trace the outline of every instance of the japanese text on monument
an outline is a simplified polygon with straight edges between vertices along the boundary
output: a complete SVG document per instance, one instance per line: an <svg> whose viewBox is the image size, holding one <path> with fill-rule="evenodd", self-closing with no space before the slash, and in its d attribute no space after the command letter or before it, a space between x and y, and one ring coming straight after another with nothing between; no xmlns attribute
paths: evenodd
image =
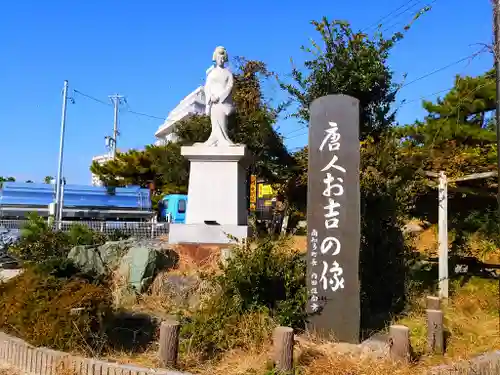
<svg viewBox="0 0 500 375"><path fill-rule="evenodd" d="M339 151L341 146L341 136L336 122L329 122L319 149L319 153L330 153L328 159L330 162L321 169L324 178L321 182L324 189L322 195L324 199L324 230L319 231L326 234L321 239L319 235L318 228L310 228L311 254L310 253L312 270L311 275L310 306L313 313L319 309L319 297L318 289L325 291L330 290L334 292L344 288L343 268L341 264L336 260L336 256L340 253L342 245L339 239L339 215L342 208L340 203L334 199L344 194L343 179L347 171L341 164L336 151Z"/></svg>

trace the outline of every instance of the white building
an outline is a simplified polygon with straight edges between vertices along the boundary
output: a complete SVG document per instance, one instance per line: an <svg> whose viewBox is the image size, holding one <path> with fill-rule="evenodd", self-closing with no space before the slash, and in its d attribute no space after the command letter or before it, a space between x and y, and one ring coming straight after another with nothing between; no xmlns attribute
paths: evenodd
<svg viewBox="0 0 500 375"><path fill-rule="evenodd" d="M108 154L99 155L92 158L93 163L95 161L99 164L103 164L108 161L113 159L113 157L110 153L106 153ZM103 186L103 185L102 181L98 178L98 176L92 173L92 185L95 186Z"/></svg>
<svg viewBox="0 0 500 375"><path fill-rule="evenodd" d="M158 129L155 134L156 140L155 144L160 145L169 142L175 142L177 139L175 132L176 123L193 115L201 115L205 113L205 98L203 86L200 86L186 97L171 111L163 124Z"/></svg>

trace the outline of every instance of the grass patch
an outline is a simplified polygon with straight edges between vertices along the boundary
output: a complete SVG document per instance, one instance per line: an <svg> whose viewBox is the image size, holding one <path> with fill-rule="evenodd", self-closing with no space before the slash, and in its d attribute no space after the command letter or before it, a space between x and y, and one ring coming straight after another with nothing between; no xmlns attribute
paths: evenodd
<svg viewBox="0 0 500 375"><path fill-rule="evenodd" d="M456 280L451 283L451 297L448 303L443 305L444 317L444 325L448 335L445 357L427 355L426 350L427 334L425 308L425 300L422 298L415 302L413 310L405 317L397 320L397 323L407 325L410 329L412 345L417 354L421 356L421 361L425 363L448 362L452 360L456 360L468 358L474 355L493 350L500 349L499 320L499 280L485 279L473 277L462 286L462 280Z"/></svg>
<svg viewBox="0 0 500 375"><path fill-rule="evenodd" d="M105 331L104 323L111 309L111 297L108 289L104 286L93 283L86 275L81 274L67 261L56 262L53 258L48 264L43 264L29 268L24 272L6 283L0 284L0 327L7 332L23 339L34 346L43 346L65 351L78 351L89 354L101 351L104 345ZM81 309L80 313L74 313L71 309Z"/></svg>
<svg viewBox="0 0 500 375"><path fill-rule="evenodd" d="M0 306L0 318L5 319L3 325L18 327L12 320L21 318L25 332L10 330L24 339L37 324L27 324L38 319L50 334L50 322L74 323L77 318L67 314L69 307L76 307L89 296L105 295L105 306L125 308L136 313L135 321L140 322L138 312L163 317L176 316L182 323L179 366L181 370L204 375L219 373L227 375L274 375L270 361L272 350L271 336L273 328L279 325L293 326L299 333L307 317L303 312L306 299L305 280L304 244L297 246L297 238L278 241L259 241L234 250L233 256L225 266L217 262L220 248L195 251L187 247L179 249L180 261L177 270L162 273L156 277L148 292L139 296L115 295L114 290L121 290L126 280L111 279L98 282L72 269L70 264L54 265L44 263L30 269L14 283L7 283L2 286L0 299L9 298L11 305ZM297 375L323 374L328 375L395 375L418 374L434 364L468 358L472 355L500 348L498 305L498 281L474 277L451 282L451 299L445 308L445 326L450 335L445 356L426 355L426 330L425 301L422 294L408 294L409 306L407 315L393 319L398 323L410 326L412 346L420 357L418 363L404 366L381 360L374 360L359 354L342 354L334 343L310 342L304 346L299 340L295 355ZM100 352L109 359L122 363L132 363L146 367L159 367L157 342L148 342L150 338L156 339L156 332L149 332L139 352L136 345L118 348L108 345L110 329L96 326L97 331L90 331L89 338L99 337L106 345L106 350ZM172 275L197 278L199 285L195 284L196 294L203 302L194 308L178 305L166 291L165 284ZM61 336L61 342L42 340L44 335L38 334L38 345L47 345L58 349L91 353L85 347L90 339ZM437 271L421 270L434 282ZM115 309L112 314L115 319L107 319L107 324L119 324ZM28 314L21 306L33 306ZM74 295L76 299L70 301L68 294ZM107 336L96 336L102 332L108 332ZM141 324L133 329L143 330ZM114 332L121 335L125 329ZM16 315L12 306L17 306ZM131 318L124 316L123 321ZM50 292L43 291L49 287Z"/></svg>

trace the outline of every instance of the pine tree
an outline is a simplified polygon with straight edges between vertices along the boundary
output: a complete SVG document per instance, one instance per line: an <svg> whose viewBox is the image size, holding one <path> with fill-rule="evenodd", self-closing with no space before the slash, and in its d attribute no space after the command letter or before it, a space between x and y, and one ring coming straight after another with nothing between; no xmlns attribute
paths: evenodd
<svg viewBox="0 0 500 375"><path fill-rule="evenodd" d="M402 135L406 136L408 142L416 146L420 146L436 148L443 148L448 147L450 143L473 146L490 144L496 142L496 136L491 118L491 114L495 109L496 91L494 70L490 70L484 74L476 77L467 76L463 77L459 76L455 77L455 85L442 99L438 98L435 103L428 101L423 101L423 107L429 112L422 123L418 121L414 124L404 128Z"/></svg>

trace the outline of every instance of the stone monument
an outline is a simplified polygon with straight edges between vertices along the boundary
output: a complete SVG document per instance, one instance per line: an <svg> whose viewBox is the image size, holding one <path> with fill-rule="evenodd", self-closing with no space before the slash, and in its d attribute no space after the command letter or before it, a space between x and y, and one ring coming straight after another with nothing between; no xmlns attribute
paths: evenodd
<svg viewBox="0 0 500 375"><path fill-rule="evenodd" d="M211 133L207 141L189 146L181 147L181 154L190 161L190 170L186 216L185 224L170 224L169 243L229 244L248 237L246 186L246 172L245 168L250 156L246 146L234 144L228 136L228 118L235 110L232 99L233 81L233 75L230 70L225 67L228 57L227 52L224 47L218 46L213 55L214 66L207 71L206 83L204 88L206 104L206 113L211 119Z"/></svg>
<svg viewBox="0 0 500 375"><path fill-rule="evenodd" d="M359 173L360 154L359 137L359 103L357 99L344 95L329 95L314 100L310 107L307 226L308 230L308 267L309 311L314 314L310 319L309 329L326 338L333 336L336 340L352 343L358 343L360 338L360 293L359 276L360 224L360 196Z"/></svg>

